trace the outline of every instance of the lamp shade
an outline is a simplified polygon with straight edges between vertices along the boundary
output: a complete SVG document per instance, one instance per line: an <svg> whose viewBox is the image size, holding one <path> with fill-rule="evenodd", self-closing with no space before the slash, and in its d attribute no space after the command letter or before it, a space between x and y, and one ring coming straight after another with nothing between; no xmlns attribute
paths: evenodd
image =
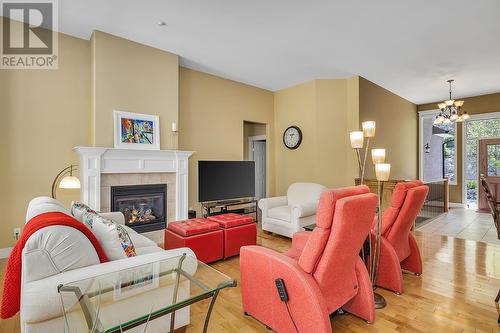
<svg viewBox="0 0 500 333"><path fill-rule="evenodd" d="M439 103L438 106L440 110L441 108L441 110L445 108L446 106L446 104L444 103Z"/></svg>
<svg viewBox="0 0 500 333"><path fill-rule="evenodd" d="M386 150L384 149L372 149L372 160L373 164L377 164L384 163L385 161Z"/></svg>
<svg viewBox="0 0 500 333"><path fill-rule="evenodd" d="M62 178L59 184L59 188L68 189L79 189L81 185L80 186L80 182L78 178L74 176L69 175Z"/></svg>
<svg viewBox="0 0 500 333"><path fill-rule="evenodd" d="M385 181L389 180L390 174L390 170L391 166L390 164L380 163L379 164L375 164L375 169L376 177L378 181Z"/></svg>
<svg viewBox="0 0 500 333"><path fill-rule="evenodd" d="M355 132L350 132L350 137L351 147L354 149L359 149L363 148L364 136L363 132L361 131L353 131Z"/></svg>
<svg viewBox="0 0 500 333"><path fill-rule="evenodd" d="M363 132L365 137L370 138L375 136L375 133L376 125L375 121L366 121L362 123Z"/></svg>

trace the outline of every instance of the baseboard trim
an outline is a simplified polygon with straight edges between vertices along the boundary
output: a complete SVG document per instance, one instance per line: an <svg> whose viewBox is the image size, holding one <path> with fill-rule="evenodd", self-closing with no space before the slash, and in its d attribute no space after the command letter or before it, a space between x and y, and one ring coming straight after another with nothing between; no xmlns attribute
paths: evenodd
<svg viewBox="0 0 500 333"><path fill-rule="evenodd" d="M8 247L6 248L0 248L0 259L3 259L8 258L13 248L12 247Z"/></svg>

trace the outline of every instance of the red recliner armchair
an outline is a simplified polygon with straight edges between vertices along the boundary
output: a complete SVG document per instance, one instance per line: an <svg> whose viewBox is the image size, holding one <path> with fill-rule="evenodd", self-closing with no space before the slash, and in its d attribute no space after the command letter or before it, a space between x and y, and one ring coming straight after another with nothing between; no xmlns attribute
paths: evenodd
<svg viewBox="0 0 500 333"><path fill-rule="evenodd" d="M396 185L391 200L391 205L384 212L382 216L382 232L380 260L376 282L376 285L385 289L391 290L399 294L403 292L403 284L402 269L413 272L417 275L422 274L422 262L420 252L415 238L411 231L412 226L416 218L424 203L428 193L428 186L424 185L420 180L408 182L401 182ZM373 240L376 222L376 217L372 227Z"/></svg>
<svg viewBox="0 0 500 333"><path fill-rule="evenodd" d="M242 247L240 255L241 281L243 308L245 313L252 316L277 332L284 333L331 333L330 314L341 308L370 322L374 322L375 314L373 292L368 273L359 253L374 218L377 204L377 196L369 192L368 186L362 186L327 190L322 193L317 211L317 227L311 232L298 232L293 236L292 247L288 252L280 253L270 249L256 246ZM285 302L280 297L276 283L276 279L282 279L286 293Z"/></svg>

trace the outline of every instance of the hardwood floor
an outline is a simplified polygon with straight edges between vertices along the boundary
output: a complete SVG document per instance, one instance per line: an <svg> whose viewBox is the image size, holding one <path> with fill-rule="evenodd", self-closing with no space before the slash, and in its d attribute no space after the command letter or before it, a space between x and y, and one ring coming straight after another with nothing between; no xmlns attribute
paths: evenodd
<svg viewBox="0 0 500 333"><path fill-rule="evenodd" d="M410 274L404 274L405 288L404 294L399 296L384 290L377 290L387 299L388 307L378 311L375 324L369 325L360 319L348 314L334 317L332 324L333 332L382 332L386 333L421 332L500 332L500 325L496 324L500 310L493 301L500 287L500 245L479 242L437 235L428 234L417 231L416 235L421 249L424 261L424 273L420 278ZM264 326L253 319L242 315L240 289L236 287L222 291L214 309L208 331L221 333L228 332L270 332ZM192 306L191 324L186 332L201 332L208 301ZM258 242L263 246L283 251L289 248L291 241L281 237L259 234ZM228 260L215 263L212 266L239 281L239 258L235 257ZM8 320L0 321L0 332L19 332L18 317ZM0 274L3 275L5 260L0 262Z"/></svg>

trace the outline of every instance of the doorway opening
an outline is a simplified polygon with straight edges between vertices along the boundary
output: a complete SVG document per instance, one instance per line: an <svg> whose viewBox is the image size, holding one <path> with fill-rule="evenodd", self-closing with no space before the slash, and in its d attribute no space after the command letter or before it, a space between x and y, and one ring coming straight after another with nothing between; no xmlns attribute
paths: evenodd
<svg viewBox="0 0 500 333"><path fill-rule="evenodd" d="M434 119L440 110L432 110L430 111L423 111L419 112L419 179L428 183L440 181L447 177L450 185L457 185L456 168L457 165L456 160L457 156L456 145L456 123L434 125Z"/></svg>
<svg viewBox="0 0 500 333"><path fill-rule="evenodd" d="M266 164L267 147L266 124L250 122L244 121L244 159L256 162L255 163L255 197L257 200L266 197Z"/></svg>
<svg viewBox="0 0 500 333"><path fill-rule="evenodd" d="M500 138L500 113L490 113L492 114L474 115L464 123L463 140L464 153L463 151L463 165L464 169L463 176L463 186L464 200L469 208L476 209L480 208L477 203L481 196L479 182L479 178L481 173L485 174L494 169L499 171L500 167L499 146L487 144L488 140Z"/></svg>

